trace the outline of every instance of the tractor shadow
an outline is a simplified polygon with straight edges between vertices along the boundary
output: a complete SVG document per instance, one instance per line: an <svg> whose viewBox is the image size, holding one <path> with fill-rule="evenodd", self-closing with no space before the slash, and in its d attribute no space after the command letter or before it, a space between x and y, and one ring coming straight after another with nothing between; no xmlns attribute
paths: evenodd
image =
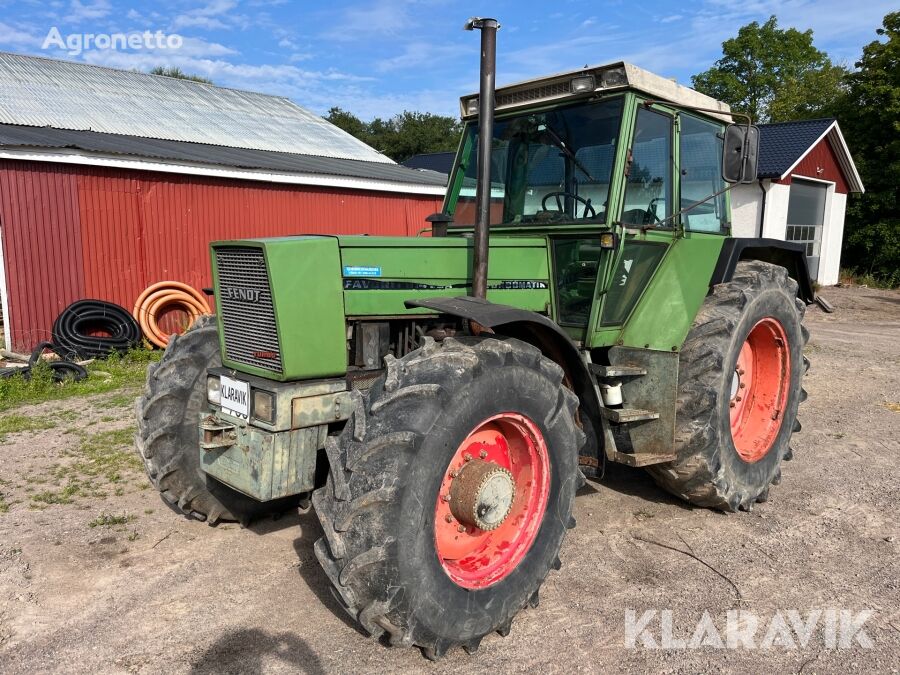
<svg viewBox="0 0 900 675"><path fill-rule="evenodd" d="M293 545L299 560L298 573L319 601L326 607L349 628L366 639L370 637L350 616L333 594L331 582L326 575L315 556L313 547L315 543L323 534L321 527L312 509L307 512L299 514L300 536L294 540Z"/></svg>
<svg viewBox="0 0 900 675"><path fill-rule="evenodd" d="M272 660L277 659L289 671L319 675L326 672L317 654L298 636L289 632L274 634L253 628L239 628L225 633L201 655L193 660L190 671L192 675L208 674L237 673L254 675L270 669Z"/></svg>
<svg viewBox="0 0 900 675"><path fill-rule="evenodd" d="M699 509L670 494L658 486L647 472L643 469L614 463L607 463L604 477L599 483L589 480L587 484L595 488L601 486L624 495L636 497L646 501L673 506L686 511L694 511ZM578 494L584 494L581 490Z"/></svg>
<svg viewBox="0 0 900 675"><path fill-rule="evenodd" d="M244 529L257 535L265 535L274 533L285 529L298 527L301 523L300 516L295 506L289 509L274 513L254 520L247 525Z"/></svg>

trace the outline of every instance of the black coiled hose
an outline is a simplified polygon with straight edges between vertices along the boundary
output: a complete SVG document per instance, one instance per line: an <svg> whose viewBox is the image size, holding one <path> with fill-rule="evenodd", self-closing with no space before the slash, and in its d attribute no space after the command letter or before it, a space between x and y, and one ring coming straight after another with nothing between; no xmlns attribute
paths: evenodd
<svg viewBox="0 0 900 675"><path fill-rule="evenodd" d="M62 382L67 380L78 381L87 378L88 372L84 367L75 363L64 359L59 361L50 361L46 363L51 370L53 382ZM62 356L57 348L49 342L41 342L33 349L26 367L18 368L13 367L0 369L0 378L7 378L19 375L25 380L31 380L32 369L37 363L45 350L49 349Z"/></svg>
<svg viewBox="0 0 900 675"><path fill-rule="evenodd" d="M57 352L64 357L76 357L80 359L103 358L114 352L122 352L140 344L142 337L142 332L136 321L126 309L114 303L98 300L88 299L77 301L68 306L57 318L52 329L53 342ZM103 332L107 335L90 335L95 332Z"/></svg>

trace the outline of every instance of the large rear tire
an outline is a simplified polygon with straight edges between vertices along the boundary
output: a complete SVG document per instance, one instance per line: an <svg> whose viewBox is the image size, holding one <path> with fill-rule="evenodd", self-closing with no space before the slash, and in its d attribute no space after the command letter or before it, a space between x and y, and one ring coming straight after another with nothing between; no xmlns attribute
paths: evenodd
<svg viewBox="0 0 900 675"><path fill-rule="evenodd" d="M567 528L574 526L571 511L576 490L584 482L576 461L585 437L573 421L578 398L562 384L562 370L535 348L517 340L446 339L440 346L427 337L424 346L399 360L388 357L386 376L375 384L366 399L357 395L357 405L341 435L326 440L330 470L326 485L315 492L312 500L324 531L314 550L346 610L374 637L385 635L392 646L421 646L428 658L437 659L455 644L474 652L483 636L495 630L507 635L514 616L529 602L536 607L538 590L551 568L559 569L559 551Z"/></svg>
<svg viewBox="0 0 900 675"><path fill-rule="evenodd" d="M182 335L172 337L161 360L149 367L145 389L136 402L137 429L134 442L144 462L148 477L166 502L189 517L214 525L221 521L239 521L245 524L256 517L288 509L296 499L262 503L232 489L207 475L201 468L198 427L200 416L208 411L206 380L207 368L221 366L218 336L214 317L199 317L190 330Z"/></svg>
<svg viewBox="0 0 900 675"><path fill-rule="evenodd" d="M676 430L677 460L647 468L658 484L670 492L694 504L728 511L749 510L755 502L767 500L770 484L781 482L781 461L791 458L790 440L793 432L801 429L796 417L799 403L807 398L801 382L809 363L802 354L809 335L801 323L806 307L797 297L797 283L789 277L786 268L759 261L741 261L731 281L715 287L701 307L680 354Z"/></svg>

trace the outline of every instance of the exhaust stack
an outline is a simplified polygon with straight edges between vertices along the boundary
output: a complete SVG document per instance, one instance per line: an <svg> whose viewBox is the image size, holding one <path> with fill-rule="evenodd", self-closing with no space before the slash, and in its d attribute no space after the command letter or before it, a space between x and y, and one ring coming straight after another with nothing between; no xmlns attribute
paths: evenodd
<svg viewBox="0 0 900 675"><path fill-rule="evenodd" d="M492 136L495 100L496 44L496 33L500 26L497 20L492 18L471 18L465 25L466 30L481 29L481 49L479 103L479 132L477 152L476 215L474 235L474 250L472 296L480 298L486 298L488 271L490 212L491 180L490 175Z"/></svg>

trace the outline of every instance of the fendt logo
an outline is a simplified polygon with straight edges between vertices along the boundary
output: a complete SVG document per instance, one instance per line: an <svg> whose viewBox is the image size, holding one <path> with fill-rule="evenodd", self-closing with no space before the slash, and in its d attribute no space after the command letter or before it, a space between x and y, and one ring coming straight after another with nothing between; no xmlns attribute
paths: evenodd
<svg viewBox="0 0 900 675"><path fill-rule="evenodd" d="M227 287L222 289L223 298L227 300L236 300L254 303L258 303L260 299L260 291L256 289L238 288Z"/></svg>

